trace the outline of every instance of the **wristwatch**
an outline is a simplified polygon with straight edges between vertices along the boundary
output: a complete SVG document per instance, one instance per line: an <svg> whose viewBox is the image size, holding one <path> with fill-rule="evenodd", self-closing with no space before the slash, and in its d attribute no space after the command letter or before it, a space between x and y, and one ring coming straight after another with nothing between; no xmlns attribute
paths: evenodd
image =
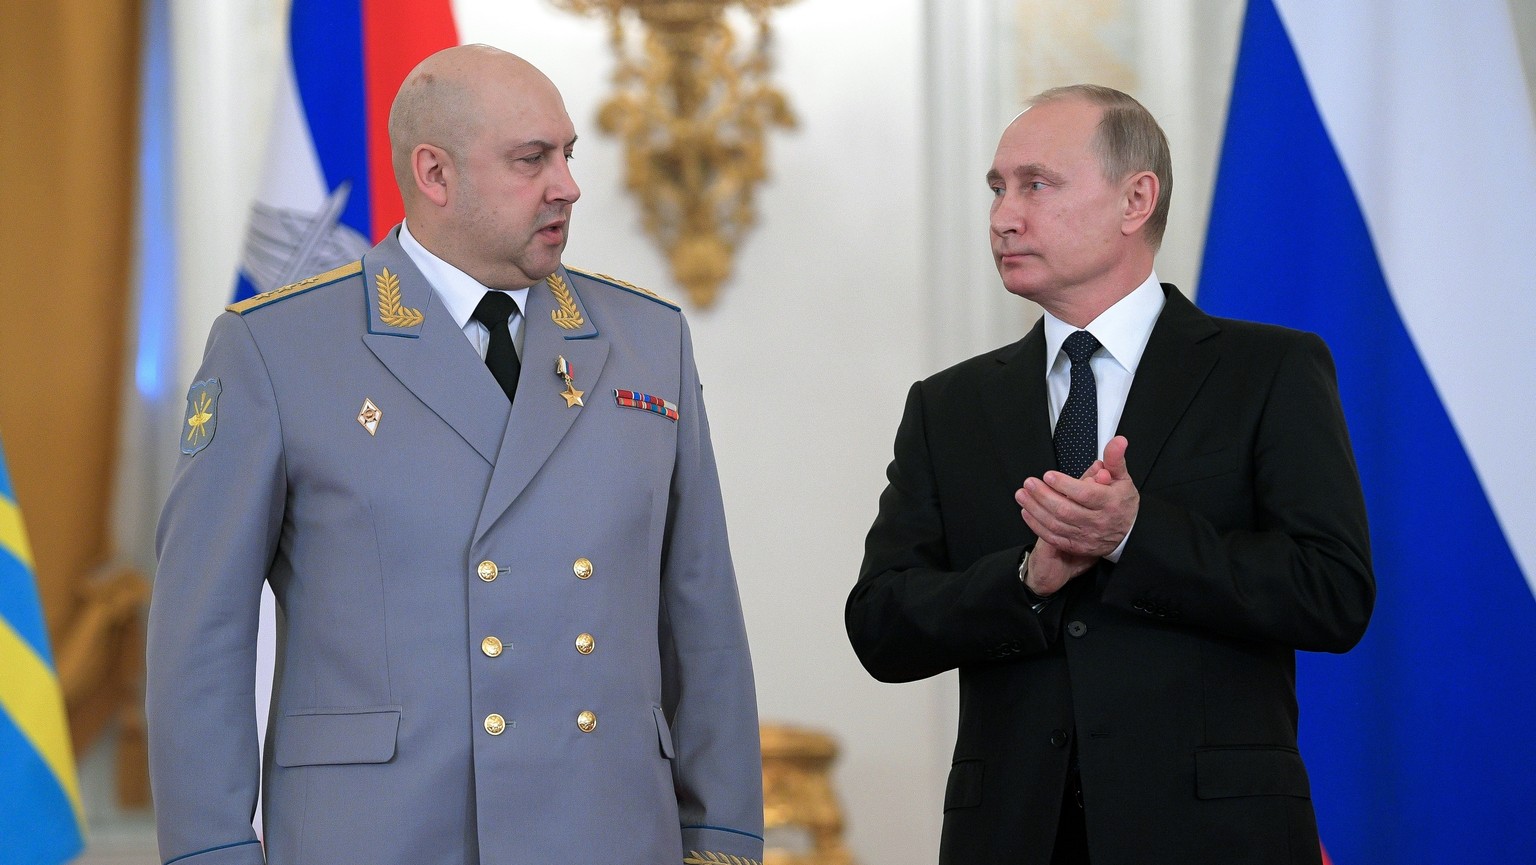
<svg viewBox="0 0 1536 865"><path fill-rule="evenodd" d="M1019 580L1030 602L1032 611L1038 614L1048 605L1054 596L1042 596L1033 591L1028 585L1026 579L1028 562L1032 551L1032 546L1023 550L1018 569Z"/></svg>

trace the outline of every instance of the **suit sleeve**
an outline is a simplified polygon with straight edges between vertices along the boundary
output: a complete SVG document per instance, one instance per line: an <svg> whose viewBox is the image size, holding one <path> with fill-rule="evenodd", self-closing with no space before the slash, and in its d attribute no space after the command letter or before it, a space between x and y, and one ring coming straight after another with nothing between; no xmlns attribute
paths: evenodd
<svg viewBox="0 0 1536 865"><path fill-rule="evenodd" d="M151 776L162 859L190 865L260 865L265 857L251 825L259 786L258 734L254 708L256 642L262 586L278 545L285 495L281 437L273 390L263 361L244 320L225 313L214 323L198 380L217 379L220 385L212 437L200 452L180 456L157 536L158 563L148 624L146 694Z"/></svg>
<svg viewBox="0 0 1536 865"><path fill-rule="evenodd" d="M1017 573L1024 546L1007 547L985 555L959 569L951 566L934 467L929 450L923 383L915 384L910 390L876 519L868 535L861 573L845 607L845 622L851 643L864 666L877 679L889 682L913 681L972 663L995 661L1047 649L1058 631L1061 603L1053 603L1036 615Z"/></svg>
<svg viewBox="0 0 1536 865"><path fill-rule="evenodd" d="M664 667L664 706L674 742L674 782L677 793L685 861L727 861L726 857L742 857L755 863L763 857L763 809L760 743L754 681L742 612L728 542L719 480L687 324L682 320L677 448L669 502L663 555L660 642Z"/></svg>
<svg viewBox="0 0 1536 865"><path fill-rule="evenodd" d="M1196 502L1179 499L1181 487L1143 493L1135 525L1118 565L1106 566L1104 602L1143 614L1149 613L1235 637L1304 650L1344 652L1361 640L1373 608L1375 591L1364 502L1338 394L1332 357L1319 337L1306 333L1291 343L1270 382L1252 446L1253 518L1250 525L1234 527L1217 524L1225 515L1203 513Z"/></svg>

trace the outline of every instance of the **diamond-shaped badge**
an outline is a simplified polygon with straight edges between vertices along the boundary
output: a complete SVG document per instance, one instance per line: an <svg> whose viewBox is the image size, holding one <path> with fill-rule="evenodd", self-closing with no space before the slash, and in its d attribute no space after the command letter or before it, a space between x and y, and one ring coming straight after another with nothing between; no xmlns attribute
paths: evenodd
<svg viewBox="0 0 1536 865"><path fill-rule="evenodd" d="M356 419L367 431L371 436L375 435L382 417L382 410L366 397L362 407Z"/></svg>

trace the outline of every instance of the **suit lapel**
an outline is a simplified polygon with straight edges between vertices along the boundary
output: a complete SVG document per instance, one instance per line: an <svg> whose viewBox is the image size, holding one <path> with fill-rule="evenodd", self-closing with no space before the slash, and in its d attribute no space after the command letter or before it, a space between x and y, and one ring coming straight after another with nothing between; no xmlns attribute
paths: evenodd
<svg viewBox="0 0 1536 865"><path fill-rule="evenodd" d="M1045 345L1043 319L1019 342L998 354L996 367L985 372L977 384L981 392L978 396L989 431L988 438L997 450L997 455L1010 476L1009 483L1019 484L1029 477L1037 477L1056 466L1052 448L1045 374Z"/></svg>
<svg viewBox="0 0 1536 865"><path fill-rule="evenodd" d="M1117 432L1128 439L1127 462L1131 476L1139 488L1143 485L1170 433L1182 418L1218 359L1216 335L1221 331L1215 321L1193 305L1174 286L1164 284L1165 305L1154 327L1134 377Z"/></svg>
<svg viewBox="0 0 1536 865"><path fill-rule="evenodd" d="M397 234L393 232L364 258L363 286L368 298L369 327L362 340L397 379L454 430L486 460L494 463L507 427L508 415L504 394L431 287L399 245Z"/></svg>
<svg viewBox="0 0 1536 865"><path fill-rule="evenodd" d="M588 410L585 406L568 407L562 393L566 386L556 371L557 359L563 356L573 369L574 388L585 391L584 403L592 406L604 397L595 387L610 351L610 341L600 335L563 268L557 272L570 294L565 304L555 297L548 281L537 283L529 290L520 379L515 403L494 458L495 465L474 536L477 542L522 493L582 413Z"/></svg>

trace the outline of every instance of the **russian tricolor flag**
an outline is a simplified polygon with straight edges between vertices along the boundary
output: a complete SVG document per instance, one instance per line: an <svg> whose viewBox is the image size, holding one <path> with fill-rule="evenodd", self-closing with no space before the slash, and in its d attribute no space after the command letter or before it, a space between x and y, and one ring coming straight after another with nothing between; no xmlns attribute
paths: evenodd
<svg viewBox="0 0 1536 865"><path fill-rule="evenodd" d="M275 288L360 258L404 214L391 167L387 127L389 108L400 83L421 58L458 42L449 0L294 0L290 13L290 58L279 86L265 166L241 258L236 300Z"/></svg>
<svg viewBox="0 0 1536 865"><path fill-rule="evenodd" d="M1378 602L1366 640L1348 656L1302 656L1297 664L1303 740L1324 844L1335 863L1536 863L1536 593L1536 457L1528 440L1536 410L1536 130L1506 0L1249 0L1198 297L1213 313L1279 323L1320 333L1333 349L1371 519Z"/></svg>
<svg viewBox="0 0 1536 865"><path fill-rule="evenodd" d="M289 57L280 80L262 177L251 214L234 293L237 301L358 259L403 216L403 206L392 171L387 126L389 109L401 82L414 66L433 52L457 44L457 31L449 0L293 0L289 20ZM264 587L255 688L255 708L259 729L266 728L275 660L275 602L269 587ZM255 827L261 832L260 807L256 808Z"/></svg>

